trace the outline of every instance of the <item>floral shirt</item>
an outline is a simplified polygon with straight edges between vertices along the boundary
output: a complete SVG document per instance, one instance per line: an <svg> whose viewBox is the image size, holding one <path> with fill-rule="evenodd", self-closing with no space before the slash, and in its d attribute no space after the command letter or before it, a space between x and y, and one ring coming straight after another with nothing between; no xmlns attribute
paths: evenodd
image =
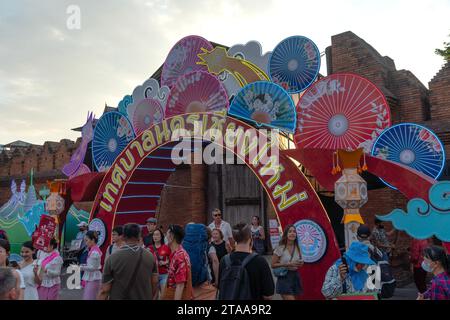
<svg viewBox="0 0 450 320"><path fill-rule="evenodd" d="M432 281L431 284L430 288L424 293L424 299L437 300L450 300L450 275L445 272L444 272L435 276Z"/></svg>
<svg viewBox="0 0 450 320"><path fill-rule="evenodd" d="M326 274L324 282L321 291L326 299L333 299L344 293L344 288L343 284L345 281L346 291L347 294L357 293L357 292L361 293L376 292L376 289L369 289L366 284L361 291L357 291L354 287L352 281L348 275L344 280L341 280L338 267L334 263L329 269Z"/></svg>
<svg viewBox="0 0 450 320"><path fill-rule="evenodd" d="M191 267L189 255L181 245L180 245L178 249L170 254L170 263L168 271L168 275L167 286L170 287L175 288L177 283L183 283L188 281L188 275L190 267Z"/></svg>

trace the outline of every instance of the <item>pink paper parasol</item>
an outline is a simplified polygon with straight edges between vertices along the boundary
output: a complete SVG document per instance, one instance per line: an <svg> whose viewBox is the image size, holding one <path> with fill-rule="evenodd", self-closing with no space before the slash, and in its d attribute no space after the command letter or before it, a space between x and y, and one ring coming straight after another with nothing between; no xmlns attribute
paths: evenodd
<svg viewBox="0 0 450 320"><path fill-rule="evenodd" d="M195 71L180 77L172 89L168 98L164 116L168 117L180 114L198 112L204 112L215 111L223 109L228 109L229 105L228 97L225 89L219 80L214 76L206 72L200 71Z"/></svg>
<svg viewBox="0 0 450 320"><path fill-rule="evenodd" d="M164 63L161 75L161 86L168 86L170 89L174 85L179 77L187 73L198 70L202 70L207 71L207 67L197 64L200 60L196 54L203 53L202 48L206 49L210 51L213 47L210 42L203 38L198 36L187 36L176 43L169 53Z"/></svg>
<svg viewBox="0 0 450 320"><path fill-rule="evenodd" d="M134 130L137 136L138 135L149 128L154 124L161 122L164 117L164 112L162 107L159 101L155 99L143 99L137 104L131 117Z"/></svg>

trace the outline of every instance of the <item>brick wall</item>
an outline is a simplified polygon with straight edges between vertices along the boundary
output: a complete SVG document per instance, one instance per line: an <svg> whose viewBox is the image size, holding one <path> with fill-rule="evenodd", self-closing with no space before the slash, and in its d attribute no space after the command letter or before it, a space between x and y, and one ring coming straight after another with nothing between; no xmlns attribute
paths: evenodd
<svg viewBox="0 0 450 320"><path fill-rule="evenodd" d="M365 41L349 31L331 37L332 46L326 51L332 56L327 61L332 64L328 66L328 73L341 73L349 72L358 74L372 81L386 96L391 108L392 118L394 123L409 121L412 122L420 122L428 120L429 110L429 105L427 89L410 71L404 70L396 70L394 61L389 57L381 55Z"/></svg>
<svg viewBox="0 0 450 320"><path fill-rule="evenodd" d="M206 223L206 208L205 187L207 171L205 165L182 165L177 167L175 172L168 178L167 185L163 190L161 196L160 204L157 216L159 223L165 228L170 224L177 224L184 225L190 222L202 223Z"/></svg>
<svg viewBox="0 0 450 320"><path fill-rule="evenodd" d="M443 66L443 67L429 83L430 93L431 108L432 114L432 119L437 119L448 118L450 115L450 62Z"/></svg>

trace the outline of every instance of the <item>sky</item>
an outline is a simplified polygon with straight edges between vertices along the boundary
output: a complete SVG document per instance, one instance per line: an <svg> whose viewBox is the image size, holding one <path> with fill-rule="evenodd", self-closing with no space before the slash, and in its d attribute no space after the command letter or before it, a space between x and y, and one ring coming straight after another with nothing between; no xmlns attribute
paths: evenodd
<svg viewBox="0 0 450 320"><path fill-rule="evenodd" d="M443 59L434 53L435 48L441 48L450 33L450 0L409 1L381 0L376 1L324 0L318 1L288 0L86 0L0 0L0 145L17 140L40 144L46 141L58 141L64 138L76 140L81 134L70 129L84 124L89 110L101 117L105 103L115 108L124 95L129 94L151 76L164 61L171 47L180 39L188 35L199 35L211 41L229 46L254 40L261 42L264 52L271 51L284 38L294 35L303 35L313 40L322 52L331 44L331 36L350 30L373 46L380 54L394 59L397 69L407 69L414 73L425 86L443 65ZM74 25L72 5L79 9L79 29L67 28ZM326 74L325 61L323 57L321 73Z"/></svg>

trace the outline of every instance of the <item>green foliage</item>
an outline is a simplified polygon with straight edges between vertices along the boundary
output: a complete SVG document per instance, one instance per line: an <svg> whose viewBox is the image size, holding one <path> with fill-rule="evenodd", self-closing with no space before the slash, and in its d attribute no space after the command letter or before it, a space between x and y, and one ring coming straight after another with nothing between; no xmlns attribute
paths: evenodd
<svg viewBox="0 0 450 320"><path fill-rule="evenodd" d="M444 47L443 49L437 49L436 48L435 53L443 57L446 61L450 61L450 42L445 42L443 43Z"/></svg>

